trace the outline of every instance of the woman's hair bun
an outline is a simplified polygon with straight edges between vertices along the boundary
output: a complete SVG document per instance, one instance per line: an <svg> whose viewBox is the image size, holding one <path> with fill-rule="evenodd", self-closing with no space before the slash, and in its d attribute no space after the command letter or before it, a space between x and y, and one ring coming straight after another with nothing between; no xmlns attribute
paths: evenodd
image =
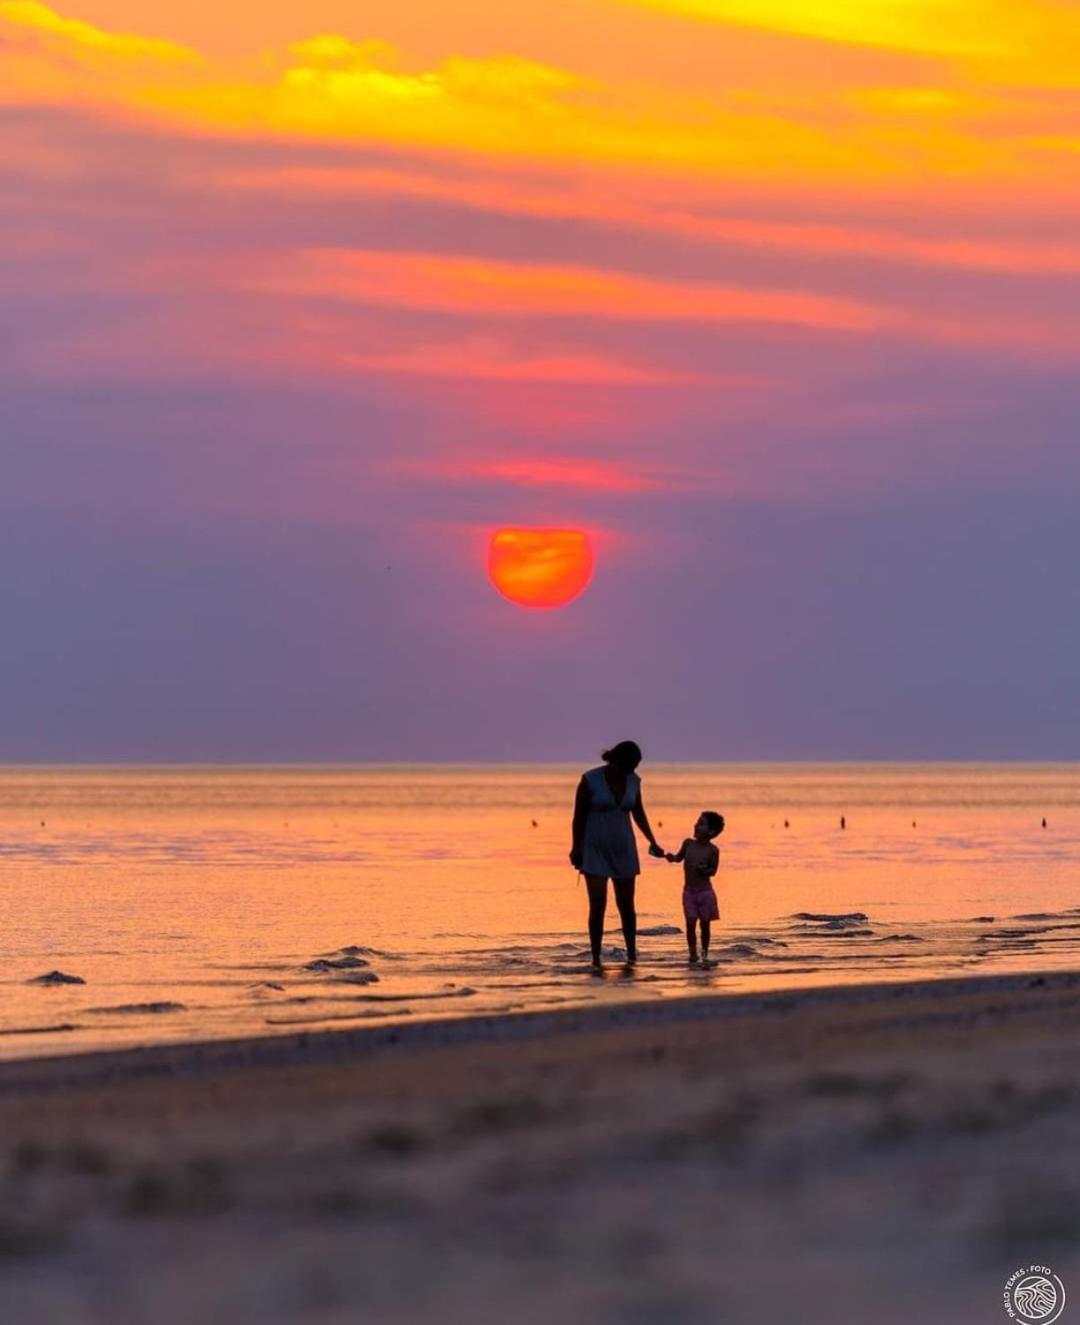
<svg viewBox="0 0 1080 1325"><path fill-rule="evenodd" d="M625 740L618 743L609 749L602 752L602 757L605 762L616 765L629 771L633 771L642 760L642 751L636 742Z"/></svg>

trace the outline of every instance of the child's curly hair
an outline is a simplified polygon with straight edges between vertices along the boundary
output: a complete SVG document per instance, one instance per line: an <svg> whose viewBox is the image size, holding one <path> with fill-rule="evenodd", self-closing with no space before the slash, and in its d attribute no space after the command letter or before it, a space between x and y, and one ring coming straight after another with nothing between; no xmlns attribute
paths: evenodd
<svg viewBox="0 0 1080 1325"><path fill-rule="evenodd" d="M709 810L704 810L701 817L706 821L709 828L709 838L714 838L722 833L725 827L725 820L723 815L715 811Z"/></svg>

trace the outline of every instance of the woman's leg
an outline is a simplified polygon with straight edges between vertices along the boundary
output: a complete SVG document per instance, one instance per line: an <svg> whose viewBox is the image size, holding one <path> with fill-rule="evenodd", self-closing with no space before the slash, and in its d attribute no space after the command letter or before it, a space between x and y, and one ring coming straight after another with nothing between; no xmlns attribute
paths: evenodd
<svg viewBox="0 0 1080 1325"><path fill-rule="evenodd" d="M636 944L636 916L634 901L636 875L628 878L613 879L616 902L619 910L628 962L635 962L637 957Z"/></svg>
<svg viewBox="0 0 1080 1325"><path fill-rule="evenodd" d="M599 964L600 960L607 898L607 877L586 874L585 877L589 901L589 916L588 923L592 960L594 964Z"/></svg>

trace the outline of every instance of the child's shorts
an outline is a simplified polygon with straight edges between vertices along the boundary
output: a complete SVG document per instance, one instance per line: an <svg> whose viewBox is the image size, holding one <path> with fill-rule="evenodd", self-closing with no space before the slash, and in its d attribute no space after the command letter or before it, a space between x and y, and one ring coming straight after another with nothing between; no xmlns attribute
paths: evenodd
<svg viewBox="0 0 1080 1325"><path fill-rule="evenodd" d="M689 920L706 920L711 921L719 919L718 902L714 888L710 883L702 887L684 887L683 894L684 916Z"/></svg>

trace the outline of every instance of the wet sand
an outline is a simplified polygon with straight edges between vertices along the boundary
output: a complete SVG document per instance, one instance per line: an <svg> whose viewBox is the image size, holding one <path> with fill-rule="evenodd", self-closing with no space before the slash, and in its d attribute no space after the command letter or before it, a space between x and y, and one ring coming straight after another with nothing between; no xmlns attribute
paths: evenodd
<svg viewBox="0 0 1080 1325"><path fill-rule="evenodd" d="M1002 1319L1001 1287L1018 1265L1047 1264L1080 1293L1080 975L1056 973L693 999L31 1060L0 1065L0 1132L5 1175L0 1213L0 1302L4 1319L77 1325L212 1322L497 1321L685 1322L983 1322Z"/></svg>

